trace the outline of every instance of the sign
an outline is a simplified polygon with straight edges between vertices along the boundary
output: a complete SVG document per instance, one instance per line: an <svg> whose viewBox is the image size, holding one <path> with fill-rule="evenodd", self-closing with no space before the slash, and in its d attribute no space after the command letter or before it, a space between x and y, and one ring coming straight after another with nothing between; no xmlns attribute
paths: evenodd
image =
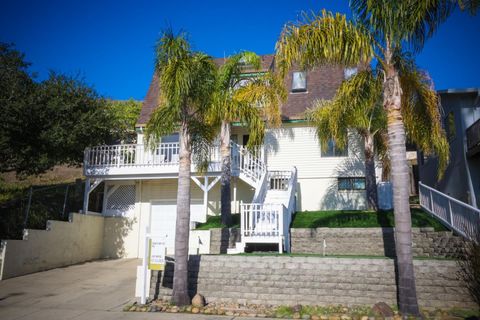
<svg viewBox="0 0 480 320"><path fill-rule="evenodd" d="M166 243L164 238L154 238L149 240L149 254L148 269L153 270L164 270L165 263Z"/></svg>

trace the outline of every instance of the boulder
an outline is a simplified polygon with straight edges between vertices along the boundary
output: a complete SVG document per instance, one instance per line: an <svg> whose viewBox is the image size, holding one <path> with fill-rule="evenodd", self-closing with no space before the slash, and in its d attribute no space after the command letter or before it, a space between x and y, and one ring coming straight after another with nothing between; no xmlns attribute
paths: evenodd
<svg viewBox="0 0 480 320"><path fill-rule="evenodd" d="M193 297L192 302L192 306L197 307L204 307L206 303L205 304L205 300L204 296L198 293Z"/></svg>
<svg viewBox="0 0 480 320"><path fill-rule="evenodd" d="M378 302L380 303L376 303L372 308L372 311L376 314L381 316L385 318L394 316L394 313L392 309L389 305L384 302Z"/></svg>

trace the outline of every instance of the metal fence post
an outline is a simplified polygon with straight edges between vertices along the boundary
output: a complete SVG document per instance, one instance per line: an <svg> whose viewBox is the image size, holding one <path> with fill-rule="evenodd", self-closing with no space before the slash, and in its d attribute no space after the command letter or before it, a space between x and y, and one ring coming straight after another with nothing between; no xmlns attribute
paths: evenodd
<svg viewBox="0 0 480 320"><path fill-rule="evenodd" d="M62 218L65 218L65 214L66 206L68 195L69 189L69 185L67 185L66 188L65 194L64 201L63 205Z"/></svg>
<svg viewBox="0 0 480 320"><path fill-rule="evenodd" d="M24 225L24 229L28 228L27 227L28 220L30 207L31 206L31 202L33 190L33 186L31 186L29 191L29 195L26 209L25 214Z"/></svg>

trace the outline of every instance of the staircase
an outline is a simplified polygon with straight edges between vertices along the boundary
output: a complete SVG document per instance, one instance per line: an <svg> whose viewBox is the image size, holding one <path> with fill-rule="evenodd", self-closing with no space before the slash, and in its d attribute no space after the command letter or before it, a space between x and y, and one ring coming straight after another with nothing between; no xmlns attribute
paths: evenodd
<svg viewBox="0 0 480 320"><path fill-rule="evenodd" d="M290 253L290 239L289 228L291 221L292 215L295 211L295 197L297 181L297 171L295 167L290 171L269 171L266 165L259 157L242 146L232 143L232 175L237 176L256 189L251 203L241 204L241 241L236 243L235 247L227 250L228 254L243 253L247 243L278 244L278 249L281 254L284 250Z"/></svg>

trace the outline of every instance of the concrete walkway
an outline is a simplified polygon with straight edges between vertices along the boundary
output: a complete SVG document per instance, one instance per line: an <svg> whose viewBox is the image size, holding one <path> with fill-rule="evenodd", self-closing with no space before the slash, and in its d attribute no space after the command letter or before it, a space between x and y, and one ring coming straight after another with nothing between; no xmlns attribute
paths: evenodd
<svg viewBox="0 0 480 320"><path fill-rule="evenodd" d="M27 319L38 320L66 320L70 319L81 320L96 320L125 319L140 320L144 319L171 320L190 320L197 319L230 320L234 317L181 314L152 313L144 312L122 312L123 306L133 301L135 288L136 266L142 262L136 259L122 259L120 260L108 260L91 262L73 266L46 271L6 280L0 281L0 320L23 320ZM236 320L242 319L236 316Z"/></svg>

